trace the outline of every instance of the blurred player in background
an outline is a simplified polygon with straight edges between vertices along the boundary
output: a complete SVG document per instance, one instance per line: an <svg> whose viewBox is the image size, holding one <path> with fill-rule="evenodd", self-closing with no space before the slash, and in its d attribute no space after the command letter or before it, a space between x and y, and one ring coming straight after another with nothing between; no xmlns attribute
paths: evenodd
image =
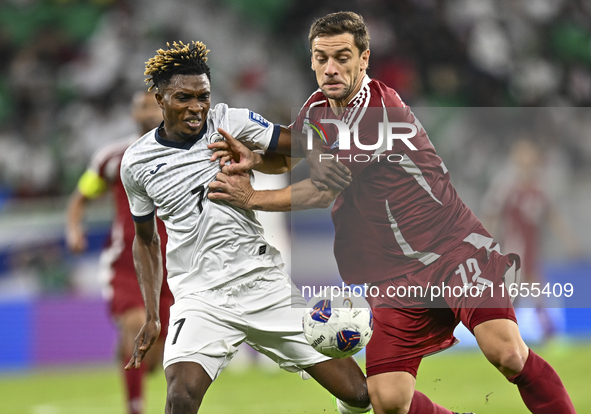
<svg viewBox="0 0 591 414"><path fill-rule="evenodd" d="M488 230L498 238L504 250L518 253L521 259L522 282L528 284L537 283L540 290L544 288L545 279L540 268L540 251L544 227L548 223L553 233L563 244L571 256L581 251L576 238L552 201L545 186L542 166L543 154L539 146L529 138L521 138L512 145L509 157L510 164L493 181L483 200L483 222ZM557 331L552 319L544 305L544 295L540 295L536 298L532 297L541 328L543 341L550 339ZM515 305L528 306L524 298L517 301Z"/></svg>
<svg viewBox="0 0 591 414"><path fill-rule="evenodd" d="M147 62L145 74L157 91L156 95L164 120L160 127L148 132L126 150L121 163L121 176L135 224L133 255L146 307L146 321L136 338L134 353L126 368L137 368L160 333L161 323L158 315L160 290L163 280L160 243L156 229L155 212L164 222L168 233L167 254L168 284L174 296L164 354L164 363L167 388L166 412L194 414L198 411L206 391L236 353L236 348L242 341L274 360L283 369L294 372L304 371L347 405L342 414L368 412L371 408L364 374L353 358L330 359L315 351L304 338L302 327L302 308L307 304L284 270L281 255L264 237L254 212L237 208L227 203L210 201L206 195L210 183L221 169L208 145L223 139L224 128L252 147L264 151L275 147L281 135L289 141L289 131L246 109L235 109L221 103L210 109L211 88L206 46L199 41L186 45L176 42L166 50L161 49ZM260 172L286 172L290 161L285 156L274 156L273 163L260 166Z"/></svg>
<svg viewBox="0 0 591 414"><path fill-rule="evenodd" d="M335 230L334 252L341 276L347 284L369 284L378 291L367 298L374 312L374 334L366 349L368 385L375 414L451 414L450 410L435 404L425 395L415 390L416 377L422 358L456 344L453 331L460 321L472 332L486 358L511 382L516 384L526 406L534 414L576 413L558 374L547 362L530 350L521 338L514 311L504 284L518 281L519 258L514 254L502 255L497 244L468 207L464 204L451 184L448 171L436 152L420 123L395 91L366 75L369 62L369 33L361 16L348 12L339 12L316 19L310 30L309 40L319 89L306 102L292 127L294 131L306 133L312 123L330 119L322 125L327 132L324 144L317 138L315 149L306 153L313 177L278 191L253 191L247 176L218 174L218 180L210 185L210 199L229 201L242 208L277 211L328 206L336 197L332 213ZM385 144L375 148L379 125L387 114L389 121L404 121L418 128L411 141L396 140L390 149ZM445 295L434 300L422 295L395 296L389 292L419 287L423 289L444 285L451 289L475 286L481 295ZM336 143L341 134L333 126L334 121L346 123L348 127L358 126L359 145L351 144L349 150ZM241 162L224 170L229 172L250 167L260 161L229 136L235 158L240 154ZM299 156L307 151L305 140L294 139L291 145L278 144L277 152ZM343 168L328 162L330 155L337 155L352 172L351 185L336 172ZM372 118L372 107L378 108L379 118Z"/></svg>
<svg viewBox="0 0 591 414"><path fill-rule="evenodd" d="M143 410L143 379L146 372L150 372L161 365L167 324L154 345L154 350L139 370L127 371L123 369L133 352L135 336L145 322L145 310L134 266L132 254L132 245L135 234L134 226L127 199L120 177L120 166L124 151L142 135L156 127L162 120L162 112L157 103L154 94L149 92L139 92L134 95L132 105L132 115L137 124L138 133L124 138L119 142L107 146L95 154L87 170L79 180L77 188L71 196L67 213L67 245L73 253L83 253L87 248L87 241L83 221L87 206L90 201L110 191L113 197L115 215L109 240L101 256L101 271L108 286L105 291L110 304L110 312L117 326L119 335L118 354L125 380L128 410L129 414L141 414ZM163 320L168 320L169 309L174 300L165 280L162 284L160 316ZM158 229L164 250L167 238L163 223L158 219Z"/></svg>

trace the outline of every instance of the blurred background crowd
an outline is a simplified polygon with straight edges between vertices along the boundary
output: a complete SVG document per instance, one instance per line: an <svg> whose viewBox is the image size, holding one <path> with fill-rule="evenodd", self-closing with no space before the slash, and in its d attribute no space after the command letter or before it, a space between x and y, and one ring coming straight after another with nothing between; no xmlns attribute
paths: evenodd
<svg viewBox="0 0 591 414"><path fill-rule="evenodd" d="M356 0L334 1L236 0L190 2L146 0L4 0L0 6L0 193L3 199L57 196L69 193L91 154L99 147L134 130L128 112L130 94L143 87L143 63L168 41L202 39L210 49L215 101L252 108L273 120L287 121L289 108L298 106L316 86L308 71L309 51L306 33L313 18L335 10L360 10L369 25L372 34L370 75L395 88L410 106L488 107L493 106L585 106L591 104L591 0ZM575 162L583 163L591 148L579 139L566 145Z"/></svg>
<svg viewBox="0 0 591 414"><path fill-rule="evenodd" d="M85 271L78 261L75 270L63 244L63 217L66 200L95 150L135 131L128 107L133 93L144 88L143 63L168 42L202 40L211 51L213 103L225 102L234 107L248 107L276 123L289 124L292 109L299 107L317 86L309 64L308 29L314 18L339 9L360 12L368 24L372 38L369 74L396 89L421 119L452 174L452 180L470 206L478 213L481 199L496 171L504 165L511 142L526 133L545 148L544 162L549 184L582 242L589 241L587 213L591 189L591 118L586 108L591 102L591 0L297 0L141 0L2 0L0 10L0 298L65 291L95 291L94 272ZM88 216L90 230L95 222L98 230L90 235L97 251L108 229L109 209L107 203ZM516 129L500 128L486 107L507 108ZM480 124L477 131L466 126ZM87 270L97 266L89 261Z"/></svg>

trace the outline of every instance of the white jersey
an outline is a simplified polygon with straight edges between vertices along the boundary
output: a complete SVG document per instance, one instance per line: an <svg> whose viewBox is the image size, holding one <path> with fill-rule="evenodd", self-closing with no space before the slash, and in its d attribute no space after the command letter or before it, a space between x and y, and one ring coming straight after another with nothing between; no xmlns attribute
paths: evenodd
<svg viewBox="0 0 591 414"><path fill-rule="evenodd" d="M121 166L121 177L127 193L133 218L137 222L144 222L152 218L155 211L165 224L168 233L167 258L168 284L176 300L191 293L210 289L225 283L258 268L266 268L284 265L279 252L263 238L263 230L253 211L240 209L224 202L214 202L207 199L208 184L213 181L220 170L218 161L210 161L212 152L206 145L224 139L216 130L221 127L252 149L269 149L276 145L280 129L279 125L271 124L259 115L246 109L233 109L224 104L218 104L208 112L207 121L195 142L184 144L163 139L158 133L158 129L152 130L129 147L124 155Z"/></svg>

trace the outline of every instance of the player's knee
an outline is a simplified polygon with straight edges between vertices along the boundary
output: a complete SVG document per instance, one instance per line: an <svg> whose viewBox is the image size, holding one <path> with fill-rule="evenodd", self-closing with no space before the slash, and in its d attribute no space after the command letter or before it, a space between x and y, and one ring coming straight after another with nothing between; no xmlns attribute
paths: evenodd
<svg viewBox="0 0 591 414"><path fill-rule="evenodd" d="M358 375L352 375L349 377L351 382L346 393L345 392L344 398L340 398L342 401L353 407L363 408L367 407L370 403L370 399L367 384L366 378L360 371Z"/></svg>
<svg viewBox="0 0 591 414"><path fill-rule="evenodd" d="M376 414L408 414L410 409L411 401L395 400L389 399L385 401L372 401L372 405L373 409Z"/></svg>
<svg viewBox="0 0 591 414"><path fill-rule="evenodd" d="M360 385L353 390L342 398L338 398L348 405L353 407L362 408L368 407L370 403L370 398L365 384Z"/></svg>
<svg viewBox="0 0 591 414"><path fill-rule="evenodd" d="M341 359L332 359L319 363L307 368L306 371L317 381L321 384L338 399L350 406L360 408L364 408L368 406L370 402L366 377L365 376L353 358L345 358Z"/></svg>
<svg viewBox="0 0 591 414"><path fill-rule="evenodd" d="M387 390L378 388L376 389L370 389L370 396L373 409L376 414L406 414L409 412L412 400L413 392L406 392L402 390Z"/></svg>
<svg viewBox="0 0 591 414"><path fill-rule="evenodd" d="M166 402L166 412L172 414L179 414L189 413L193 414L197 412L202 401L203 395L200 395L198 384L173 378L172 378L168 386Z"/></svg>
<svg viewBox="0 0 591 414"><path fill-rule="evenodd" d="M197 399L190 389L183 387L169 387L166 402L167 413L178 414L190 413L192 414L196 413L202 401Z"/></svg>
<svg viewBox="0 0 591 414"><path fill-rule="evenodd" d="M199 406L192 397L188 394L178 393L175 392L168 394L166 403L167 413L175 414L182 413L196 413L199 407Z"/></svg>
<svg viewBox="0 0 591 414"><path fill-rule="evenodd" d="M504 376L508 378L517 374L522 370L527 359L527 354L525 354L516 346L505 345L501 347L494 352L488 355L486 355L488 359Z"/></svg>

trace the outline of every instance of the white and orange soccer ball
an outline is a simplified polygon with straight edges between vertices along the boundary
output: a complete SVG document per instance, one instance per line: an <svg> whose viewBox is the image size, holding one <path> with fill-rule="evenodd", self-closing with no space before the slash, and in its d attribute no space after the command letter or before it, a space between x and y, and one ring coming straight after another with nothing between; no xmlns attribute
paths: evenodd
<svg viewBox="0 0 591 414"><path fill-rule="evenodd" d="M303 330L307 340L313 348L324 355L334 358L344 358L354 355L366 346L369 342L373 333L373 316L368 303L362 296L357 297L350 294L342 293L338 296L327 295L319 297L313 297L309 302L303 316Z"/></svg>

